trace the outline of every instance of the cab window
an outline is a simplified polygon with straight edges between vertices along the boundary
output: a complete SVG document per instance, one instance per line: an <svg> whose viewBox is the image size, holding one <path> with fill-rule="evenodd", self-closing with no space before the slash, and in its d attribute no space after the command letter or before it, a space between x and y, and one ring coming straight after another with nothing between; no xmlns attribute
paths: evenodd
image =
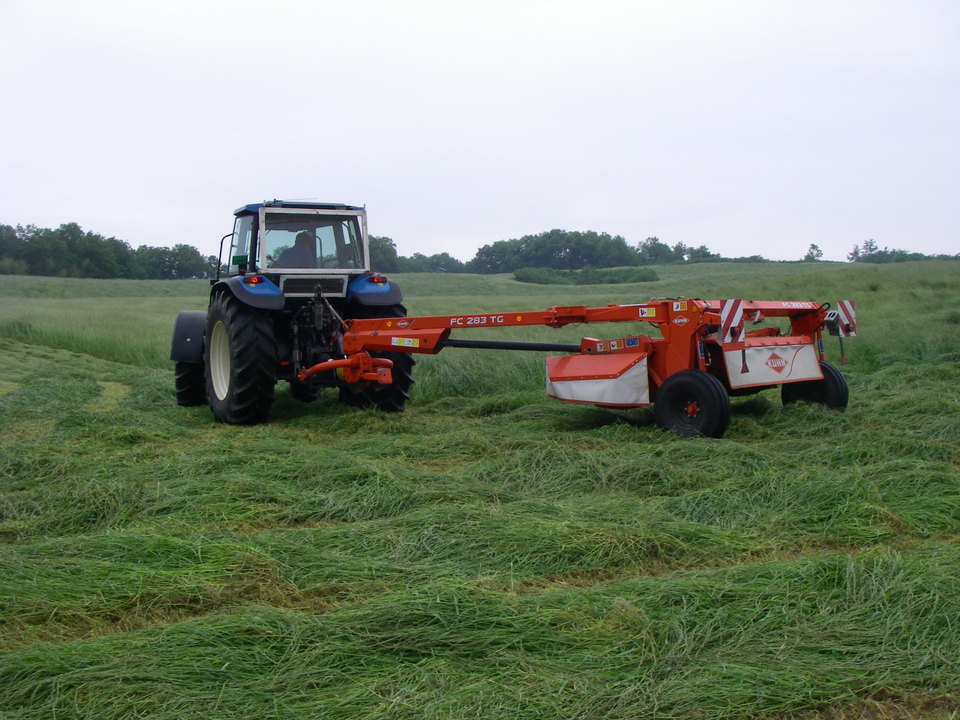
<svg viewBox="0 0 960 720"><path fill-rule="evenodd" d="M229 256L229 274L233 275L245 272L249 269L249 254L252 242L254 218L252 215L247 215L236 218Z"/></svg>
<svg viewBox="0 0 960 720"><path fill-rule="evenodd" d="M363 266L358 219L354 216L336 216L299 213L267 212L265 216L264 239L264 255L267 268L330 269L355 269Z"/></svg>

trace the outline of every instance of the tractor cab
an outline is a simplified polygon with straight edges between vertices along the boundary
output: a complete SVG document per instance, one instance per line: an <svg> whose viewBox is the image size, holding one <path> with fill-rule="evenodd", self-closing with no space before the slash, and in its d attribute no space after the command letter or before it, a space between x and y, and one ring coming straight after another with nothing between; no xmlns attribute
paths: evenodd
<svg viewBox="0 0 960 720"><path fill-rule="evenodd" d="M276 201L243 206L235 211L235 221L229 254L228 275L233 276L255 273L266 275L288 296L311 295L319 283L325 295L333 297L344 297L349 279L369 269L369 253L366 238L366 213L364 208L347 205Z"/></svg>

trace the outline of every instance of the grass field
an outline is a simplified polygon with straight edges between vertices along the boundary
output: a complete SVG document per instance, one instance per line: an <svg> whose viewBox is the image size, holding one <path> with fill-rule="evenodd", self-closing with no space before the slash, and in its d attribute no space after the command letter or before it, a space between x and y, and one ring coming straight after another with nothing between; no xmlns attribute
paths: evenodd
<svg viewBox="0 0 960 720"><path fill-rule="evenodd" d="M398 275L411 314L537 310L556 304L643 302L651 296L856 301L861 336L846 343L851 402L845 414L803 404L782 409L775 391L735 400L726 438L682 440L655 427L650 410L622 412L545 400L541 354L451 350L418 361L412 402L402 416L340 407L331 391L311 406L298 403L281 387L271 424L249 427L218 426L207 409L176 407L168 342L176 310L206 307L206 283L85 281L0 276L0 719L88 718L313 718L356 719L489 718L960 718L960 263L945 261L874 266L823 263L717 264L657 268L661 281L636 285L558 287L515 283L510 277ZM582 336L622 337L624 326L522 330L522 337L567 343ZM827 338L828 357L838 361L836 338Z"/></svg>

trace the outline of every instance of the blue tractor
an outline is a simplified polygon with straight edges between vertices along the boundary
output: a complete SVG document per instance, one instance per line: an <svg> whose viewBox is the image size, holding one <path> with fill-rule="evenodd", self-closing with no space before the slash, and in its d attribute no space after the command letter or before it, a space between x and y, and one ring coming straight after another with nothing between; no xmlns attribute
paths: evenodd
<svg viewBox="0 0 960 720"><path fill-rule="evenodd" d="M366 383L346 385L334 371L322 373L303 383L297 379L300 370L325 361L344 357L339 341L347 319L406 316L399 285L371 270L365 208L346 205L276 200L237 208L233 232L221 239L221 268L224 241L231 240L225 272L210 280L212 287L207 311L181 311L175 320L171 356L175 363L176 402L182 406L209 404L217 421L233 424L254 424L268 419L277 381L286 381L294 398L306 402L317 400L323 387L338 387L340 402L390 411L403 411L412 379L413 357L406 353L380 353L393 362L391 384Z"/></svg>

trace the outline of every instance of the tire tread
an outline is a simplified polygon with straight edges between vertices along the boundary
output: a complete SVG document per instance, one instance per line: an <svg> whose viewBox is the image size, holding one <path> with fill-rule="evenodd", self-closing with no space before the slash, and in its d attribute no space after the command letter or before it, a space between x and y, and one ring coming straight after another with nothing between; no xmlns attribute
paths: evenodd
<svg viewBox="0 0 960 720"><path fill-rule="evenodd" d="M211 407L217 420L230 424L254 424L265 421L269 416L273 401L276 378L276 346L272 323L267 315L246 306L228 293L220 293L212 300L208 316L207 337L218 319L223 322L230 342L231 367L230 384L226 397L222 400L216 398L209 375L209 349L205 348L205 366L207 370L207 389Z"/></svg>

